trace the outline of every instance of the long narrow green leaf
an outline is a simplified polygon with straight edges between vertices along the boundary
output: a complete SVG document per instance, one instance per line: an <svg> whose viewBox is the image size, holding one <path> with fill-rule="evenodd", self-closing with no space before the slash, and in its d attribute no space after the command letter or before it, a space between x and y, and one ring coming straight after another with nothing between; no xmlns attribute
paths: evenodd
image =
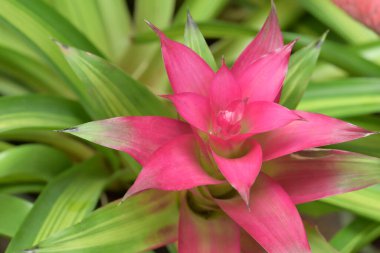
<svg viewBox="0 0 380 253"><path fill-rule="evenodd" d="M0 187L0 193L3 194L15 194L34 193L38 193L42 191L46 185L43 183L18 183L16 184L1 184Z"/></svg>
<svg viewBox="0 0 380 253"><path fill-rule="evenodd" d="M0 11L0 24L4 25L16 33L20 39L24 40L27 45L40 55L67 85L80 97L80 100L89 113L87 104L91 102L91 96L78 79L70 68L52 39L56 39L64 43L75 46L90 52L100 54L98 50L92 45L90 41L69 22L52 8L41 1L15 0L13 1L2 1Z"/></svg>
<svg viewBox="0 0 380 253"><path fill-rule="evenodd" d="M311 84L309 88L306 92L298 108L298 109L302 110L322 113L334 117L344 117L368 114L380 111L380 79L368 78L357 78L355 79L347 79Z"/></svg>
<svg viewBox="0 0 380 253"><path fill-rule="evenodd" d="M30 90L26 88L14 81L6 78L1 78L0 76L0 93L1 95L10 96L19 95L23 95L27 94L31 92Z"/></svg>
<svg viewBox="0 0 380 253"><path fill-rule="evenodd" d="M23 96L18 96L0 97L0 132L19 129L59 129L79 124L88 121L88 117L80 106L76 102L57 97L37 95L27 95Z"/></svg>
<svg viewBox="0 0 380 253"><path fill-rule="evenodd" d="M357 252L361 249L366 245L376 239L380 236L380 223L370 220L363 218L357 218L350 223L350 224L339 231L334 236L330 241L333 246L341 253L352 253Z"/></svg>
<svg viewBox="0 0 380 253"><path fill-rule="evenodd" d="M380 145L379 147L380 139L380 134L377 134L366 137L367 138L362 138L357 140L344 143L327 146L327 148L338 149L340 149L348 151L360 153L371 156L378 157L380 158Z"/></svg>
<svg viewBox="0 0 380 253"><path fill-rule="evenodd" d="M70 166L71 163L67 157L61 152L50 147L39 144L28 144L16 147L0 153L0 183L35 182L45 182L49 181L65 169Z"/></svg>
<svg viewBox="0 0 380 253"><path fill-rule="evenodd" d="M9 237L13 237L19 228L26 216L32 208L33 204L29 202L18 197L12 196L10 195L0 194L0 235L4 235Z"/></svg>
<svg viewBox="0 0 380 253"><path fill-rule="evenodd" d="M160 51L160 45L157 40L152 42L155 42L144 45L133 44L129 49L122 62L122 67L135 79L148 86L156 92L162 94L167 91L168 86L168 82L166 82L166 77ZM135 26L134 33L152 32L146 24L144 20L147 20L154 24L161 29L166 28L170 24L175 7L175 0L140 0L135 2L134 18Z"/></svg>
<svg viewBox="0 0 380 253"><path fill-rule="evenodd" d="M37 249L38 253L52 252L69 253L102 253L107 252L130 253L140 252L145 250L154 248L175 241L177 234L178 211L176 202L173 193L145 192L129 199L121 204L113 203L99 209L85 219L80 223L69 228L50 237L38 244Z"/></svg>
<svg viewBox="0 0 380 253"><path fill-rule="evenodd" d="M340 207L364 217L380 222L380 206L379 197L380 191L377 186L372 186L374 187L364 189L359 191L356 191L327 198L321 200L321 201Z"/></svg>
<svg viewBox="0 0 380 253"><path fill-rule="evenodd" d="M178 11L174 20L174 24L181 24L185 23L187 15L187 10L191 12L197 22L206 21L211 19L217 16L223 9L228 3L228 0L215 0L211 1L197 0L186 0Z"/></svg>
<svg viewBox="0 0 380 253"><path fill-rule="evenodd" d="M318 229L306 224L305 226L307 234L307 237L311 247L312 252L315 253L339 253L333 247L333 246L329 244L323 236L318 230Z"/></svg>
<svg viewBox="0 0 380 253"><path fill-rule="evenodd" d="M303 6L306 10L338 34L349 42L359 44L378 40L378 36L373 32L364 26L353 19L337 6L330 0L298 0L298 3Z"/></svg>
<svg viewBox="0 0 380 253"><path fill-rule="evenodd" d="M371 62L360 56L361 55L351 48L343 44L331 41L325 41L324 45L321 51L320 58L327 61L341 68L352 75L357 76L380 77L380 66ZM300 36L299 34L289 33L283 33L285 40L290 41L295 39L300 38L296 45L304 46L312 42L313 38L306 36Z"/></svg>
<svg viewBox="0 0 380 253"><path fill-rule="evenodd" d="M103 187L108 180L107 174L104 170L101 160L95 158L73 167L49 183L42 193L40 194L31 211L23 223L7 249L6 253L18 253L25 249L30 248L51 235L81 221L95 206Z"/></svg>
<svg viewBox="0 0 380 253"><path fill-rule="evenodd" d="M90 147L77 139L71 137L65 134L50 131L40 130L20 130L16 131L8 131L4 133L0 133L0 139L2 140L24 142L35 142L49 145L63 152L73 159L73 160L80 161L88 159L95 155L95 150Z"/></svg>
<svg viewBox="0 0 380 253"><path fill-rule="evenodd" d="M129 43L130 27L130 19L128 10L124 0L115 0L111 1L107 0L63 0L56 0L52 1L48 1L48 3L54 6L56 10L60 12L64 16L84 34L100 49L111 59L116 63L125 52Z"/></svg>
<svg viewBox="0 0 380 253"><path fill-rule="evenodd" d="M104 118L127 115L170 115L170 113L161 101L146 88L138 83L116 67L110 64L101 58L83 51L73 48L69 48L61 45L61 48L68 62L77 75L87 87L87 90L91 93L92 97L91 109L97 112L98 118Z"/></svg>
<svg viewBox="0 0 380 253"><path fill-rule="evenodd" d="M61 79L57 77L56 73L46 65L27 55L22 54L7 47L0 46L0 72L13 79L23 84L31 90L38 92L45 93L53 93L61 96L72 97L74 96L71 90Z"/></svg>
<svg viewBox="0 0 380 253"><path fill-rule="evenodd" d="M315 66L323 43L327 34L325 33L319 40L298 51L290 57L288 74L287 74L282 91L280 103L285 106L291 109L295 109L302 97L307 87Z"/></svg>
<svg viewBox="0 0 380 253"><path fill-rule="evenodd" d="M212 68L215 72L217 70L217 66L214 58L202 34L197 25L192 18L190 13L189 11L187 18L187 20L185 28L185 44L192 49L208 63Z"/></svg>

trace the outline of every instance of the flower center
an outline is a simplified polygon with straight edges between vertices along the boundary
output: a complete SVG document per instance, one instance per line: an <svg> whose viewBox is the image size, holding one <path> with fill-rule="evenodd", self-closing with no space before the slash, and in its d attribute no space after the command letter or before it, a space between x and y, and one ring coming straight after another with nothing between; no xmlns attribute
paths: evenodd
<svg viewBox="0 0 380 253"><path fill-rule="evenodd" d="M241 130L241 126L240 122L243 117L245 105L244 101L238 100L240 101L235 101L228 105L226 109L218 111L216 114L214 125L214 134L220 137L225 138L238 134Z"/></svg>

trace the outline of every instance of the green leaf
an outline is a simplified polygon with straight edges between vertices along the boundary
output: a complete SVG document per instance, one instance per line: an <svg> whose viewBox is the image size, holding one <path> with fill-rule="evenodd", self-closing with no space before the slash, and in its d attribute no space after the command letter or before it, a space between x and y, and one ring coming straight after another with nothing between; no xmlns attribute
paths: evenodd
<svg viewBox="0 0 380 253"><path fill-rule="evenodd" d="M4 235L9 237L13 237L22 223L26 216L32 208L33 204L28 201L22 199L18 197L12 196L10 195L0 194L0 206L3 208L0 208L0 235Z"/></svg>
<svg viewBox="0 0 380 253"><path fill-rule="evenodd" d="M115 62L118 62L125 52L129 44L130 22L130 16L124 0L114 0L111 2L107 0L63 0L55 0L53 1L46 1L50 4L73 24L84 34L100 49L111 59Z"/></svg>
<svg viewBox="0 0 380 253"><path fill-rule="evenodd" d="M71 165L71 163L65 154L53 148L39 144L26 144L5 151L0 154L0 184L6 183L35 182L45 182L49 181L65 169Z"/></svg>
<svg viewBox="0 0 380 253"><path fill-rule="evenodd" d="M217 69L217 66L214 58L202 34L197 25L192 18L190 12L188 12L187 21L185 28L185 44L192 49L205 60L214 71L218 70Z"/></svg>
<svg viewBox="0 0 380 253"><path fill-rule="evenodd" d="M229 0L215 0L211 1L197 0L186 0L182 5L178 11L176 15L174 20L174 24L181 24L185 23L187 11L190 11L194 17L198 22L205 21L209 20L217 16L221 13L224 7L228 4Z"/></svg>
<svg viewBox="0 0 380 253"><path fill-rule="evenodd" d="M376 186L364 189L327 198L320 200L327 203L333 205L340 207L354 213L367 218L380 222L380 204L379 199L380 189Z"/></svg>
<svg viewBox="0 0 380 253"><path fill-rule="evenodd" d="M0 24L4 25L9 29L16 33L26 44L42 57L63 81L80 97L81 101L86 106L91 97L65 61L60 51L51 39L56 39L64 43L101 55L101 54L82 33L79 32L75 27L52 8L41 1L15 0L13 1L2 1L0 12Z"/></svg>
<svg viewBox="0 0 380 253"><path fill-rule="evenodd" d="M12 80L5 78L0 77L0 94L3 95L7 96L18 95L22 95L30 93L30 90L27 89L21 85Z"/></svg>
<svg viewBox="0 0 380 253"><path fill-rule="evenodd" d="M380 158L380 145L379 147L380 139L380 134L375 134L370 136L352 141L328 146L325 147L335 149L340 149L363 154Z"/></svg>
<svg viewBox="0 0 380 253"><path fill-rule="evenodd" d="M291 56L289 64L289 68L283 88L280 103L286 107L290 109L295 109L302 97L307 87L315 66L323 43L327 34L326 32L318 41L312 43L300 50Z"/></svg>
<svg viewBox="0 0 380 253"><path fill-rule="evenodd" d="M380 66L360 56L360 54L351 48L341 43L330 41L325 41L322 50L321 48L320 59L324 60L337 66L346 71L350 74L355 76L380 77ZM285 32L283 34L286 41L290 41L299 38L299 40L296 44L296 46L306 46L314 40L312 37L306 36L301 36L297 34Z"/></svg>
<svg viewBox="0 0 380 253"><path fill-rule="evenodd" d="M18 253L27 248L30 248L51 235L81 221L95 206L105 184L108 180L107 174L104 170L101 160L94 158L73 167L55 179L51 181L39 196L32 209L7 249L6 253Z"/></svg>
<svg viewBox="0 0 380 253"><path fill-rule="evenodd" d="M335 206L330 205L326 203L324 203L320 201L312 201L314 202L310 202L297 205L297 207L298 211L304 215L310 216L310 217L314 218L318 218L321 216L332 213L340 211L341 209Z"/></svg>
<svg viewBox="0 0 380 253"><path fill-rule="evenodd" d="M7 150L13 147L14 147L14 145L4 141L0 141L0 152Z"/></svg>
<svg viewBox="0 0 380 253"><path fill-rule="evenodd" d="M331 240L331 244L338 250L342 253L348 253L357 252L365 246L380 236L380 223L360 217L353 220L350 224L339 231L334 236Z"/></svg>
<svg viewBox="0 0 380 253"><path fill-rule="evenodd" d="M88 118L83 110L76 102L58 97L37 95L27 95L23 96L18 96L0 97L0 132L21 129L59 129L68 127L88 121Z"/></svg>
<svg viewBox="0 0 380 253"><path fill-rule="evenodd" d="M5 140L11 141L26 142L35 142L49 145L65 153L74 160L79 161L87 160L95 154L95 150L90 147L77 139L71 137L67 135L62 133L40 130L18 130L14 131L8 131L4 133L0 133L0 139Z"/></svg>
<svg viewBox="0 0 380 253"><path fill-rule="evenodd" d="M155 42L143 45L139 45L135 43L129 48L127 53L121 63L123 68L135 79L148 86L157 93L164 94L168 89L168 84L164 68L160 50L160 43L157 41L152 41ZM147 20L154 24L161 29L167 28L172 19L175 8L175 0L140 0L135 2L134 19L135 25L134 33L145 33L143 32L153 33L143 20Z"/></svg>
<svg viewBox="0 0 380 253"><path fill-rule="evenodd" d="M315 253L338 253L338 251L331 246L326 240L316 227L313 227L307 224L305 224L305 228L307 233L307 237L311 247L312 252Z"/></svg>
<svg viewBox="0 0 380 253"><path fill-rule="evenodd" d="M46 185L47 184L41 183L19 183L15 184L4 184L0 185L0 193L3 194L13 194L32 193L38 193L42 191Z"/></svg>
<svg viewBox="0 0 380 253"><path fill-rule="evenodd" d="M378 40L378 36L373 32L367 28L363 25L353 19L337 6L330 0L298 0L298 3L304 7L308 12L324 23L330 28L350 43L359 44Z"/></svg>
<svg viewBox="0 0 380 253"><path fill-rule="evenodd" d="M297 109L320 113L335 117L344 117L368 114L380 111L380 79L376 78L353 78L348 79L329 81L318 83L314 83L310 85Z"/></svg>
<svg viewBox="0 0 380 253"><path fill-rule="evenodd" d="M31 90L38 92L45 93L53 93L62 96L73 97L73 94L69 87L59 78L57 76L51 68L42 62L38 61L33 57L18 52L7 47L0 46L0 64L1 72L15 80L23 84Z"/></svg>
<svg viewBox="0 0 380 253"><path fill-rule="evenodd" d="M146 88L138 83L116 67L99 57L77 49L60 45L64 55L71 67L86 87L92 97L90 108L95 113L97 118L100 119L118 116L133 115L170 115L170 113L161 101Z"/></svg>
<svg viewBox="0 0 380 253"><path fill-rule="evenodd" d="M39 253L49 252L72 253L99 253L108 252L131 253L139 252L159 246L164 245L175 240L177 236L177 231L178 213L175 194L149 191L130 198L120 204L118 202L112 203L95 211L80 223L53 235L37 245Z"/></svg>

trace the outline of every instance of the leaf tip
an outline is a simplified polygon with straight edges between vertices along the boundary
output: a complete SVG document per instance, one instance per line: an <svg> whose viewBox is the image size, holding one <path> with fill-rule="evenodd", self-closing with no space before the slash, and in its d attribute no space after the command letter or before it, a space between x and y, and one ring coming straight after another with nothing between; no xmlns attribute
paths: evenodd
<svg viewBox="0 0 380 253"><path fill-rule="evenodd" d="M79 130L79 128L77 127L70 127L72 128L68 128L59 130L52 130L55 132L62 132L67 133L78 132Z"/></svg>
<svg viewBox="0 0 380 253"><path fill-rule="evenodd" d="M37 253L37 251L38 247L33 247L35 248L26 249L21 252L25 253Z"/></svg>
<svg viewBox="0 0 380 253"><path fill-rule="evenodd" d="M197 26L197 25L193 19L189 9L187 9L187 19L186 26L190 28L196 28Z"/></svg>
<svg viewBox="0 0 380 253"><path fill-rule="evenodd" d="M60 48L62 52L68 52L70 51L70 47L67 45L66 45L54 38L51 38L52 41Z"/></svg>
<svg viewBox="0 0 380 253"><path fill-rule="evenodd" d="M316 48L320 48L324 42L329 32L329 30L326 30L320 38L316 43L315 46Z"/></svg>

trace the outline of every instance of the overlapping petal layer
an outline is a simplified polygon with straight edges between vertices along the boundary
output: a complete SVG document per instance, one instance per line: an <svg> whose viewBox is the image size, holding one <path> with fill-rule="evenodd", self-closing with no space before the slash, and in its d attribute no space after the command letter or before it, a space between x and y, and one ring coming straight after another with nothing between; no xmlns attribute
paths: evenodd
<svg viewBox="0 0 380 253"><path fill-rule="evenodd" d="M299 204L316 200L326 197L359 189L375 184L380 183L380 159L346 151L333 150L315 149L300 152L270 161L266 165L265 172L278 182L288 193L295 204Z"/></svg>
<svg viewBox="0 0 380 253"><path fill-rule="evenodd" d="M373 133L371 132L343 121L320 114L297 111L295 112L304 119L295 121L283 127L270 132L259 135L256 138L260 143L262 147L264 160L269 160L302 150L310 148L344 142L367 136Z"/></svg>
<svg viewBox="0 0 380 253"><path fill-rule="evenodd" d="M126 152L136 159L139 163L144 164L149 158L158 148L172 140L172 139L181 135L193 132L188 124L180 121L168 118L155 116L132 116L130 117L119 117L90 122L62 131L67 132L87 140L107 147Z"/></svg>
<svg viewBox="0 0 380 253"><path fill-rule="evenodd" d="M243 133L256 134L261 133L269 131L285 126L291 122L295 120L301 120L302 118L297 114L295 112L275 103L271 102L263 101L258 101L247 104L245 108L243 120Z"/></svg>
<svg viewBox="0 0 380 253"><path fill-rule="evenodd" d="M254 62L247 68L245 72L235 75L235 77L242 90L243 98L249 98L249 102L256 101L269 101L274 102L280 91L288 69L288 63L292 48L295 42L293 42L273 52L262 57Z"/></svg>
<svg viewBox="0 0 380 253"><path fill-rule="evenodd" d="M206 96L209 95L210 83L214 76L214 72L207 64L204 60L188 47L182 44L167 38L160 30L149 23L150 27L155 31L160 38L162 47L162 53L165 66L170 82L175 93L191 92Z"/></svg>
<svg viewBox="0 0 380 253"><path fill-rule="evenodd" d="M262 56L271 52L283 46L283 40L276 12L274 5L272 5L271 12L262 28L258 34L255 38L245 49L238 58L234 64L232 69L234 76L239 76L246 72L252 63Z"/></svg>
<svg viewBox="0 0 380 253"><path fill-rule="evenodd" d="M160 148L153 154L149 160L143 167L135 182L127 192L125 198L142 191L149 189L157 189L171 191L177 191L189 189L202 185L218 184L222 182L209 176L202 168L197 156L196 142L193 134L186 134L174 139L170 142Z"/></svg>
<svg viewBox="0 0 380 253"><path fill-rule="evenodd" d="M181 202L180 212L179 235L179 240L178 245L180 253L218 253L222 252L235 253L240 253L240 228L232 220L222 213L218 212L214 212L208 216L204 216L204 214L194 212L188 205L187 201L184 198Z"/></svg>
<svg viewBox="0 0 380 253"><path fill-rule="evenodd" d="M260 174L251 190L250 203L250 210L248 210L245 204L240 198L236 197L232 199L222 200L221 199L215 200L221 209L254 238L268 253L304 253L311 252L307 240L305 231L301 219L295 206L290 198L280 185L268 176Z"/></svg>
<svg viewBox="0 0 380 253"><path fill-rule="evenodd" d="M213 152L214 159L217 164L219 169L223 175L231 185L233 187L237 190L247 206L249 205L250 191L251 187L260 171L261 167L262 159L262 153L260 145L256 141L251 141L250 149L247 154L241 157L237 158L228 158L222 157Z"/></svg>
<svg viewBox="0 0 380 253"><path fill-rule="evenodd" d="M172 101L176 108L179 114L189 123L195 127L205 132L208 132L211 126L211 116L210 118L211 111L209 99L203 96L193 93L186 92L184 93L180 93L172 95L164 96Z"/></svg>

